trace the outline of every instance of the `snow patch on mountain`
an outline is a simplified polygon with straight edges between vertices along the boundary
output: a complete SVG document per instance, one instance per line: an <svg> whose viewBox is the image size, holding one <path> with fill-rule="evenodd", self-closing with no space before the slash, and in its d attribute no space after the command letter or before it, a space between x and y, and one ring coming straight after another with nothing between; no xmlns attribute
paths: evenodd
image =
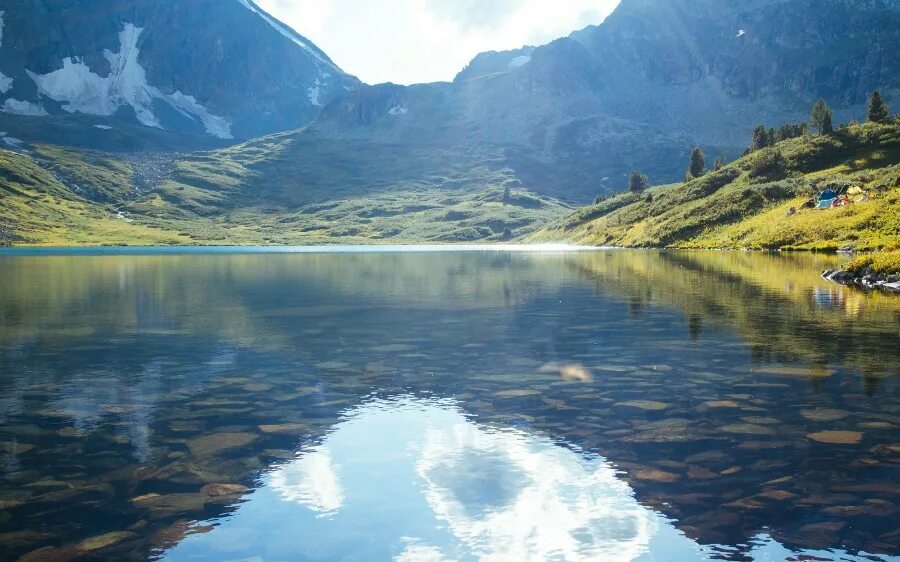
<svg viewBox="0 0 900 562"><path fill-rule="evenodd" d="M96 124L93 126L98 129L105 130L110 130L114 128L108 125Z"/></svg>
<svg viewBox="0 0 900 562"><path fill-rule="evenodd" d="M61 107L68 112L78 112L99 115L112 115L119 105L118 100L113 100L109 88L109 79L95 74L83 63L77 58L66 57L63 61L63 68L41 76L28 70L29 75L38 87L39 92L55 100L68 102Z"/></svg>
<svg viewBox="0 0 900 562"><path fill-rule="evenodd" d="M523 56L518 56L512 59L509 64L510 69L518 68L530 62L532 57L525 55Z"/></svg>
<svg viewBox="0 0 900 562"><path fill-rule="evenodd" d="M392 115L404 115L408 113L408 108L399 106L394 106L389 110L389 114Z"/></svg>
<svg viewBox="0 0 900 562"><path fill-rule="evenodd" d="M109 61L111 70L109 76L103 77L93 72L83 61L76 57L65 57L61 69L42 75L27 71L41 94L63 103L62 107L66 112L106 116L111 116L122 106L132 107L138 120L148 127L163 128L153 111L154 100L162 100L186 117L199 120L209 134L226 139L232 138L229 123L224 118L213 115L194 98L179 91L167 95L148 84L145 71L138 61L139 50L136 44L143 29L127 22L119 35L120 47L118 54L105 49L103 55Z"/></svg>
<svg viewBox="0 0 900 562"><path fill-rule="evenodd" d="M192 116L199 119L203 124L206 131L215 136L224 139L233 139L230 128L230 123L223 118L212 114L192 96L186 95L179 91L175 91L173 94L162 96L166 101L182 114L188 117Z"/></svg>
<svg viewBox="0 0 900 562"><path fill-rule="evenodd" d="M0 72L0 94L8 92L12 87L13 83L13 79L7 76ZM0 11L0 47L2 47L3 30L4 26L4 22L3 18L5 14L5 11Z"/></svg>
<svg viewBox="0 0 900 562"><path fill-rule="evenodd" d="M335 66L302 39L300 35L271 16L249 0L238 0L242 5L253 12L258 15L281 34L311 54L318 62L330 67Z"/></svg>
<svg viewBox="0 0 900 562"><path fill-rule="evenodd" d="M11 114L30 116L47 116L48 112L40 105L28 101L24 101L10 98L10 99L5 100L2 106L0 106L0 111Z"/></svg>

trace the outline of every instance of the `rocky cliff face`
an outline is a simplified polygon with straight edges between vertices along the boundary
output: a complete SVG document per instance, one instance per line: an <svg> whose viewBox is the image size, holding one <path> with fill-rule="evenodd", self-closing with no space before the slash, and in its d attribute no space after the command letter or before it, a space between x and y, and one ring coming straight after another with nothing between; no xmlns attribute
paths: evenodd
<svg viewBox="0 0 900 562"><path fill-rule="evenodd" d="M815 98L824 97L836 108L837 121L865 117L865 100L872 89L880 89L893 101L900 92L900 4L895 0L624 0L607 21L541 47L479 55L451 84L370 88L347 94L327 109L314 128L333 137L350 135L388 143L498 144L507 148L508 162L532 188L581 202L599 192L621 189L631 168L649 172L654 183L679 179L693 144L733 157L747 146L751 129L760 122L775 126L787 121L806 121Z"/></svg>
<svg viewBox="0 0 900 562"><path fill-rule="evenodd" d="M85 115L97 117L97 127L116 127L116 121L140 123L145 126L228 139L240 139L302 126L314 118L334 97L360 85L357 79L344 73L317 47L258 8L251 0L156 0L149 2L134 0L5 0L0 13L0 110L8 115L48 116L57 115Z"/></svg>

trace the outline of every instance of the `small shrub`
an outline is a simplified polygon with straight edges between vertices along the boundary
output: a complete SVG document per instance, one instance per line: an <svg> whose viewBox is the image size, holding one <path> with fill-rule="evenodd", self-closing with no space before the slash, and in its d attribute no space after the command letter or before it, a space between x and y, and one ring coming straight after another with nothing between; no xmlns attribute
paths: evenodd
<svg viewBox="0 0 900 562"><path fill-rule="evenodd" d="M772 149L764 152L752 162L750 170L750 178L763 179L771 181L782 179L787 176L788 166L787 160L779 150Z"/></svg>

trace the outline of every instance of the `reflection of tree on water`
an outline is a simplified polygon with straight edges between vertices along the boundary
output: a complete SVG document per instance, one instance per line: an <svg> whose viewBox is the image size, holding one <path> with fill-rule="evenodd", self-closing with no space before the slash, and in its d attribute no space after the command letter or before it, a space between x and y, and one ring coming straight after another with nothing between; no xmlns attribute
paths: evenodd
<svg viewBox="0 0 900 562"><path fill-rule="evenodd" d="M569 265L607 293L617 294L627 301L633 317L651 303L677 307L690 319L688 329L693 338L698 318L709 324L736 330L750 347L755 360L786 363L804 361L816 364L853 363L867 377L887 376L900 372L900 358L891 351L897 344L897 330L900 326L900 301L877 294L866 294L828 284L817 273L831 262L824 256L776 256L730 252L609 252L577 257L568 261Z"/></svg>

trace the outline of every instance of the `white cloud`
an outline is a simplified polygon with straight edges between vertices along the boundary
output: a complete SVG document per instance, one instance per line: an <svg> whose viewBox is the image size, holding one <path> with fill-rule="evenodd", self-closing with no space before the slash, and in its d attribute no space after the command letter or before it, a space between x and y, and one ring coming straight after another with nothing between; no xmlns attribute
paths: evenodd
<svg viewBox="0 0 900 562"><path fill-rule="evenodd" d="M369 83L392 82L403 84L450 80L479 52L517 48L527 44L541 44L566 35L588 24L601 22L620 0L568 0L564 3L539 0L366 0L257 0L262 7L317 44L342 68Z"/></svg>

